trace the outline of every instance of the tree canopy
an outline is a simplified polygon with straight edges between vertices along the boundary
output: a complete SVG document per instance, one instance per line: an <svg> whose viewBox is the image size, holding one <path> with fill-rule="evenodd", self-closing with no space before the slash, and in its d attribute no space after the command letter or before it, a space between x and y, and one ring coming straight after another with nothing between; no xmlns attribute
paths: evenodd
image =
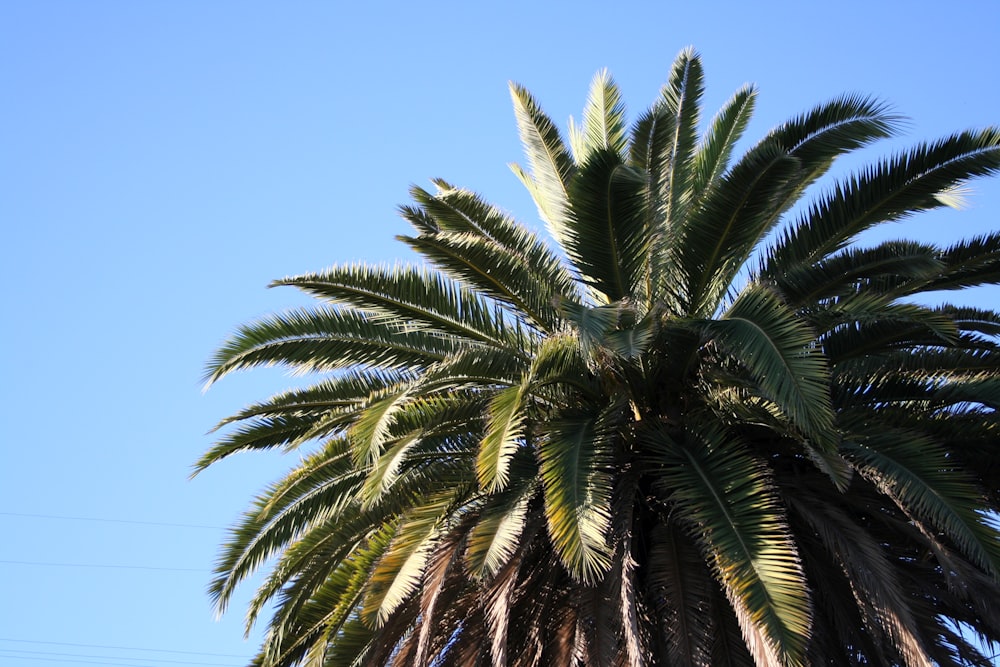
<svg viewBox="0 0 1000 667"><path fill-rule="evenodd" d="M1000 313L948 304L942 293L1000 282L1000 232L938 245L902 239L865 245L857 240L869 229L954 203L962 183L1000 170L1000 128L966 131L915 146L814 188L839 157L893 135L902 119L877 99L845 94L795 116L735 156L758 96L752 85L739 89L705 126L702 122L703 73L699 56L689 49L679 55L655 104L630 123L616 83L605 71L595 77L581 118L564 137L527 89L510 85L527 164L512 169L532 195L551 238L542 238L475 193L440 180L399 209L414 231L399 239L424 258L420 265L345 265L275 281L315 296L316 305L269 316L240 327L208 363L209 383L236 371L277 364L316 381L250 405L221 423L222 436L197 464L197 471L239 451L307 448L298 465L257 497L223 548L210 593L224 611L236 586L265 565L271 566L248 610L248 624L274 610L256 665L720 665L987 665L1000 643L1000 424Z"/></svg>

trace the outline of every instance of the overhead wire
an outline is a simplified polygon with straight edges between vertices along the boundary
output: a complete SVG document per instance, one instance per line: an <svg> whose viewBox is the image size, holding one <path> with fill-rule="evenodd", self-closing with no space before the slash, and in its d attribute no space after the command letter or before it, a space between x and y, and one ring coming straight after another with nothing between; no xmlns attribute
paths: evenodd
<svg viewBox="0 0 1000 667"><path fill-rule="evenodd" d="M106 665L116 667L153 667L150 663L118 662L102 660L100 661L82 660L67 658L52 658L16 655L0 655L0 659L7 658L22 660L49 662L81 664L100 665ZM121 658L128 660L132 658Z"/></svg>
<svg viewBox="0 0 1000 667"><path fill-rule="evenodd" d="M145 665L137 663L123 663L117 662L78 660L21 656L4 656L0 655L0 658L13 658L19 660L25 660L64 663L102 665L106 665L116 667L151 667L147 664Z"/></svg>
<svg viewBox="0 0 1000 667"><path fill-rule="evenodd" d="M224 527L211 525L135 520L115 518L71 516L48 514L32 513L10 512L0 512L0 516L6 516L30 518L36 518L60 520L85 521L130 524L155 526L164 527L176 527L200 529L225 530Z"/></svg>
<svg viewBox="0 0 1000 667"><path fill-rule="evenodd" d="M0 665L18 664L25 661L88 665L106 665L116 667L165 667L170 664L183 664L225 667L240 667L251 660L246 655L102 644L31 640L0 636ZM159 528L185 528L205 530L223 530L220 526L171 522L137 520L113 517L80 516L1 511L0 517L91 522L153 526ZM196 568L96 563L48 562L29 560L0 559L0 565L78 568L94 568L116 570L139 570L146 571L211 573L208 568ZM96 655L91 653L36 650L39 646L68 647L124 652L146 652L154 655ZM226 658L242 660L242 664L200 661L191 657ZM190 656L185 659L170 660L162 655Z"/></svg>
<svg viewBox="0 0 1000 667"><path fill-rule="evenodd" d="M0 559L0 564L6 564L36 566L63 567L114 569L148 570L159 571L193 572L206 573L210 573L210 570L203 568L184 568L152 566L117 564L75 563L44 562L40 561L12 560Z"/></svg>
<svg viewBox="0 0 1000 667"><path fill-rule="evenodd" d="M18 512L0 511L0 516L73 521L97 522L123 524L144 525L159 527L170 527L200 529L223 530L222 527L203 524L194 524L137 520L106 517L94 517ZM0 564L36 566L92 568L190 572L210 573L207 568L187 568L118 564L76 563L48 562L24 560L0 560Z"/></svg>
<svg viewBox="0 0 1000 667"><path fill-rule="evenodd" d="M0 636L0 642L7 642L27 644L34 644L75 647L147 652L220 657L229 657L247 659L246 655L212 652L190 651L183 650L126 646L102 644L34 640L18 639Z"/></svg>
<svg viewBox="0 0 1000 667"><path fill-rule="evenodd" d="M90 658L104 660L138 660L149 663L162 663L196 665L203 665L215 667L242 667L242 665L235 663L205 662L192 660L173 660L161 658L119 655L97 655L81 653L70 653L46 651L37 651L25 649L14 649L0 648L0 658L7 657L34 659L33 656L58 656L62 658ZM23 653L32 654L27 656L17 655L4 655L4 653Z"/></svg>

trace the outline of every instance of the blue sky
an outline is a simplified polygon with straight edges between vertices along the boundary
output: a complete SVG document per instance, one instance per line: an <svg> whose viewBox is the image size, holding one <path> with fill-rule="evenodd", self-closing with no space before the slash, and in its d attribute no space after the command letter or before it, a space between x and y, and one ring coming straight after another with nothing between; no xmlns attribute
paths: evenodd
<svg viewBox="0 0 1000 667"><path fill-rule="evenodd" d="M635 114L653 100L678 50L693 44L704 56L709 114L745 81L757 82L761 92L750 138L815 103L847 91L875 94L911 118L905 138L881 145L874 155L965 128L999 123L1000 3L990 0L897 3L711 2L455 2L260 2L0 0L0 275L0 405L0 584L0 666L237 664L254 652L258 635L242 640L242 599L217 623L205 591L218 544L251 495L293 463L276 456L238 457L188 482L189 466L212 441L205 431L224 416L293 382L278 372L264 371L225 380L203 395L199 381L204 361L239 322L305 301L290 291L263 289L274 278L359 259L390 262L409 255L392 237L407 230L394 209L406 201L408 186L438 176L481 192L534 227L537 213L506 166L521 157L505 82L514 79L531 89L558 123L580 112L592 74L608 66ZM888 233L940 242L997 228L1000 181L975 181L968 210L920 216ZM960 299L994 307L1000 294L994 289Z"/></svg>

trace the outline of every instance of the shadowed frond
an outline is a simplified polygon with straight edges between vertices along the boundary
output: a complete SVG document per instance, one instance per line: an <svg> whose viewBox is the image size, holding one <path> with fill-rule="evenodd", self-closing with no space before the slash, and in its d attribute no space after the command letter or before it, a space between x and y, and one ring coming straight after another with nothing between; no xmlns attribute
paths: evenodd
<svg viewBox="0 0 1000 667"><path fill-rule="evenodd" d="M1000 542L985 516L986 507L977 488L951 465L945 452L934 442L915 433L879 428L867 423L864 431L845 443L845 451L857 464L861 473L870 479L901 507L913 521L928 522L933 529L947 535L971 561L994 577L1000 580Z"/></svg>
<svg viewBox="0 0 1000 667"><path fill-rule="evenodd" d="M584 282L597 291L600 302L612 302L632 297L636 293L643 278L642 272L649 242L644 232L644 213L643 180L640 175L622 164L618 155L606 150L595 150L587 163L581 166L571 184L572 204L570 223L574 232L564 247L582 276Z"/></svg>
<svg viewBox="0 0 1000 667"><path fill-rule="evenodd" d="M659 455L664 467L656 484L657 491L674 509L676 519L683 524L708 561L736 613L748 647L759 664L801 665L809 633L811 613L808 589L780 501L761 462L748 455L745 443L738 443L730 433L708 424L685 435L691 444L678 443L660 433L650 433L646 443Z"/></svg>

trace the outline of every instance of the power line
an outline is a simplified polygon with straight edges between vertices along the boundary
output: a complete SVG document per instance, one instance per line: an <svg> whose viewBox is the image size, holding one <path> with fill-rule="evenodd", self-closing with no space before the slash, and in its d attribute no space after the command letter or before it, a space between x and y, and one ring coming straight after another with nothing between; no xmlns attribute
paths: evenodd
<svg viewBox="0 0 1000 667"><path fill-rule="evenodd" d="M196 655L220 657L231 657L244 659L248 659L245 655L205 652L200 652L179 650L135 647L66 642L28 640L0 637L0 641L33 644L37 644L59 646L65 646L108 649L119 650L128 650L161 653L166 653L188 655Z"/></svg>
<svg viewBox="0 0 1000 667"><path fill-rule="evenodd" d="M7 564L37 566L60 567L98 568L107 569L124 569L166 571L210 573L210 571L203 568L184 568L130 565L106 564L63 563L31 561L11 560L0 560L0 564Z"/></svg>
<svg viewBox="0 0 1000 667"><path fill-rule="evenodd" d="M113 518L87 517L71 516L30 513L6 512L0 512L0 516L11 516L18 517L62 520L83 521L115 523L157 526L164 527L177 527L201 529L224 530L224 527L199 524L194 524L163 522L132 520Z"/></svg>
<svg viewBox="0 0 1000 667"><path fill-rule="evenodd" d="M152 667L148 664L112 662L102 661L77 660L62 658L50 658L23 656L14 656L0 655L0 658L14 658L20 660L25 660L51 662L96 665L106 665L118 667Z"/></svg>
<svg viewBox="0 0 1000 667"><path fill-rule="evenodd" d="M160 658L114 655L98 655L74 653L68 653L45 651L37 651L22 649L12 649L0 648L0 657L10 657L34 659L30 656L14 655L5 655L1 653L25 653L43 656L55 656L75 658L92 658L104 660L140 660L148 662L196 665L205 665L219 667L242 667L233 663L203 662L188 660L172 660Z"/></svg>
<svg viewBox="0 0 1000 667"><path fill-rule="evenodd" d="M102 661L76 660L65 658L51 658L24 656L18 656L0 655L0 658L13 658L19 660L44 661L45 662L69 663L91 665L105 665L117 667L151 667L148 663L144 664L131 662L127 663Z"/></svg>

